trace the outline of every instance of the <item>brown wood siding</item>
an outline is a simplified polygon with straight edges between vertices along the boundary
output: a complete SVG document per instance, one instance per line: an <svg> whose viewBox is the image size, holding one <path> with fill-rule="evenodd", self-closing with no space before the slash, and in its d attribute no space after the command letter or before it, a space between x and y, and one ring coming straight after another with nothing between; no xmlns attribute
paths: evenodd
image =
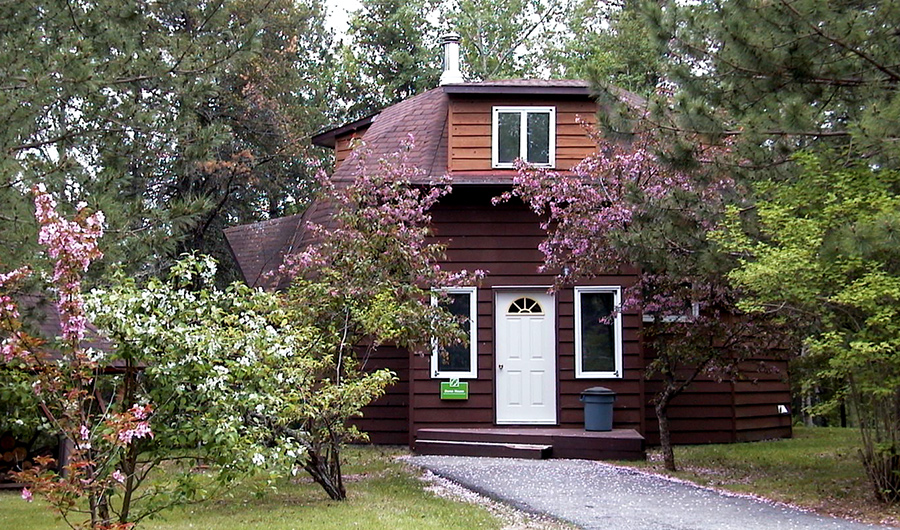
<svg viewBox="0 0 900 530"><path fill-rule="evenodd" d="M511 98L471 98L451 99L450 104L448 146L449 144L449 169L451 173L462 171L491 171L491 123L493 106L556 106L556 170L568 170L595 150L595 145L587 135L582 125L578 124L578 119L591 124L596 123L596 103L588 99L564 100L542 100Z"/></svg>
<svg viewBox="0 0 900 530"><path fill-rule="evenodd" d="M477 308L478 347L477 378L469 380L469 399L465 401L442 401L439 397L440 380L431 378L430 355L409 356L402 350L380 350L371 367L388 366L398 372L402 380L383 398L368 408L359 424L378 443L412 443L418 428L471 428L495 426L494 349L494 295L502 287L550 286L554 274L538 272L543 257L536 247L544 238L538 218L519 203L491 205L491 198L500 194L501 188L459 187L432 210L434 241L447 245L447 258L441 265L449 270L482 268L489 272L478 289ZM746 363L743 379L734 383L699 379L671 403L669 414L675 444L722 443L790 436L790 415L777 413L777 404L790 404L785 363L757 360ZM576 379L574 349L574 292L571 287L558 290L555 297L557 321L558 426L581 429L584 421L580 392L592 386L604 386L618 393L614 406L614 427L635 429L646 437L649 444L658 444L658 429L651 398L660 390L660 380L645 380L644 369L652 354L641 352L640 333L643 322L636 313L624 316L624 377L620 379ZM633 271L593 279L585 284L630 286L637 278Z"/></svg>
<svg viewBox="0 0 900 530"><path fill-rule="evenodd" d="M779 414L777 405L790 405L790 394L785 361L760 358L749 361L741 366L741 378L734 382L728 381L718 382L705 377L697 380L672 401L668 411L673 443L682 444L727 443L787 437L791 435L791 414ZM645 437L649 445L657 445L659 441L658 421L651 401L663 384L655 378L646 382L647 401Z"/></svg>
<svg viewBox="0 0 900 530"><path fill-rule="evenodd" d="M388 388L385 395L363 409L363 416L352 421L362 431L368 433L371 442L377 444L404 445L408 443L409 415L409 353L404 349L388 346L382 346L365 362L365 370L370 371L387 368L395 372L399 381Z"/></svg>
<svg viewBox="0 0 900 530"><path fill-rule="evenodd" d="M554 275L537 271L544 259L536 247L543 237L538 218L520 203L491 206L491 199L502 191L456 187L452 196L445 198L433 211L434 239L447 245L447 259L443 266L451 270L482 268L489 271L478 290L478 378L469 380L469 399L465 401L440 401L439 396L440 380L431 378L429 356L417 356L412 359L413 429L449 427L489 427L495 425L494 366L494 289L506 286L538 286L544 288L552 284ZM637 315L627 315L624 320L625 336L624 352L625 374L624 379L574 379L574 296L572 288L564 288L556 294L557 333L558 417L560 427L583 427L583 406L579 400L581 391L591 386L607 386L618 393L614 415L615 427L640 429L642 405L640 381L643 368L638 335L641 322ZM597 285L630 285L635 279L634 274L602 276L589 283Z"/></svg>
<svg viewBox="0 0 900 530"><path fill-rule="evenodd" d="M790 409L791 400L786 359L757 359L742 366L744 378L734 384L735 392L735 407L736 441L754 441L775 438L791 437L792 415L778 412L778 406L783 405Z"/></svg>
<svg viewBox="0 0 900 530"><path fill-rule="evenodd" d="M361 139L368 127L362 129L344 134L335 138L335 148L334 146L335 161L334 170L336 170L340 165L350 154L355 146L354 140Z"/></svg>

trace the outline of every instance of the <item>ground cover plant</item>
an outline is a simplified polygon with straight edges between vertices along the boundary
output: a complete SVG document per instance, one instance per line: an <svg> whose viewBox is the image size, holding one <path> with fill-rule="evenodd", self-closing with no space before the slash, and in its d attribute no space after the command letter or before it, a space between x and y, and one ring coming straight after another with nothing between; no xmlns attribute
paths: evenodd
<svg viewBox="0 0 900 530"><path fill-rule="evenodd" d="M416 471L394 459L403 450L374 447L350 447L346 452L345 481L351 484L346 502L334 502L307 476L281 479L271 483L261 478L244 481L227 496L215 501L192 505L166 512L162 517L142 523L141 528L156 530L176 530L195 528L288 530L319 530L356 528L401 530L454 528L497 529L504 527L504 522L494 517L484 507L454 501L425 491ZM42 530L61 530L68 527L38 500L32 503L23 503L17 491L0 493L0 528Z"/></svg>
<svg viewBox="0 0 900 530"><path fill-rule="evenodd" d="M813 510L820 513L900 527L900 508L879 503L870 487L864 470L860 464L860 435L858 429L795 426L793 438L750 443L680 446L674 448L681 468L678 473L666 473L705 486L737 492L751 494ZM648 462L626 463L659 472L665 472L657 448L648 453Z"/></svg>

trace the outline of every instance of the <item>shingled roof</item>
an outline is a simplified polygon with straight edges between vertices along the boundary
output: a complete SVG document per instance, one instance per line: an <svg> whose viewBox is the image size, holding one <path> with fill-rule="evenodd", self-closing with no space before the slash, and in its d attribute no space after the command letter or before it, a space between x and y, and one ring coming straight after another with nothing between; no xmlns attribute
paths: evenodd
<svg viewBox="0 0 900 530"><path fill-rule="evenodd" d="M426 173L425 180L419 184L427 184L445 175L448 165L448 110L450 94L502 94L574 96L587 97L591 95L589 82L580 80L539 80L511 79L445 85L425 92L391 106L374 115L320 133L311 140L316 145L334 147L337 136L364 129L362 138L371 154L363 163L373 168L378 164L378 160L397 151L403 141L410 135L414 138L416 147L409 154L409 162ZM307 222L320 223L328 217L328 208L315 204L303 214L225 229L225 235L246 282L252 286L278 287L278 280L266 273L276 270L283 262L285 256L296 251L304 242L304 233ZM511 176L500 178L496 175L469 174L453 180L453 184L509 183ZM336 180L351 179L357 167L348 161L338 167L332 177ZM634 105L637 97L623 91L621 98L626 104Z"/></svg>
<svg viewBox="0 0 900 530"><path fill-rule="evenodd" d="M373 169L377 166L379 160L398 150L401 146L401 142L412 136L415 141L415 148L409 152L409 164L424 171L431 177L440 177L447 172L447 140L448 98L442 86L425 92L386 108L374 118L363 136L366 147L372 152L365 164ZM338 167L333 175L335 179L350 178L356 169L354 164L347 163Z"/></svg>
<svg viewBox="0 0 900 530"><path fill-rule="evenodd" d="M268 277L267 273L277 270L282 264L285 256L296 250L295 244L301 236L308 212L251 224L233 227L224 230L229 246L246 283L252 287L266 287L273 286L274 279Z"/></svg>

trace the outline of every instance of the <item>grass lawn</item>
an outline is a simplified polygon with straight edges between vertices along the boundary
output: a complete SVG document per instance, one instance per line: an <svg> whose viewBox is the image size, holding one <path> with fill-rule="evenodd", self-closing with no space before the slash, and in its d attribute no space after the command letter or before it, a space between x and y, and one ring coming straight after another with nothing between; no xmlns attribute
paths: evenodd
<svg viewBox="0 0 900 530"><path fill-rule="evenodd" d="M421 529L501 529L505 522L479 505L458 502L424 491L422 480L394 458L401 450L365 447L346 450L348 502L334 502L316 485L302 475L299 480L279 483L277 490L263 496L255 495L252 483L238 489L225 499L166 512L163 518L143 523L139 528L147 530L216 529L317 530L359 528L364 529L416 530ZM25 503L16 491L0 493L0 530L53 530L69 528L40 501Z"/></svg>
<svg viewBox="0 0 900 530"><path fill-rule="evenodd" d="M795 427L793 439L749 443L696 446L680 446L675 448L676 463L681 470L673 475L703 485L737 492L748 493L810 509L822 513L869 522L900 526L900 507L887 507L877 502L871 492L858 454L859 434L856 429ZM647 462L637 466L664 473L660 453L650 450Z"/></svg>

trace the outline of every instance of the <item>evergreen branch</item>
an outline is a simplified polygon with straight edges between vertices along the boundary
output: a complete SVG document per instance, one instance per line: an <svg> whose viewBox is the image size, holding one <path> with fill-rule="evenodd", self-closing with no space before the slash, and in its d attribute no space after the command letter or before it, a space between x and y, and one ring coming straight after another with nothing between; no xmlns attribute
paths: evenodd
<svg viewBox="0 0 900 530"><path fill-rule="evenodd" d="M694 134L702 136L719 136L732 137L744 135L750 133L762 134L768 136L795 137L847 137L853 134L849 131L843 130L824 131L822 130L814 131L799 131L773 130L759 130L761 131L745 130L706 131L695 129L688 129L672 125L668 125L648 120L655 128L669 132L684 134Z"/></svg>
<svg viewBox="0 0 900 530"><path fill-rule="evenodd" d="M830 131L796 131L774 130L751 131L735 130L716 132L697 132L697 134L708 134L713 135L718 134L724 136L738 136L752 132L768 136L777 136L820 137L845 137L853 134L849 131L840 130Z"/></svg>
<svg viewBox="0 0 900 530"><path fill-rule="evenodd" d="M124 129L107 129L103 130L78 130L70 131L60 135L43 140L37 140L30 142L13 146L7 148L7 154L13 154L25 150L40 148L60 142L94 134L124 133L128 131Z"/></svg>
<svg viewBox="0 0 900 530"><path fill-rule="evenodd" d="M773 78L772 73L750 68L732 61L728 60L720 54L716 54L704 48L699 47L683 40L679 39L678 41L682 47L697 55L703 56L707 58L713 58L717 61L727 66L735 73L745 74L748 78L756 80L768 80ZM857 87L866 86L872 84L885 84L886 80L873 80L867 79L861 76L857 77L826 77L818 76L814 77L803 78L801 82L819 85L845 87ZM719 77L726 77L723 73ZM764 92L761 96L768 94Z"/></svg>
<svg viewBox="0 0 900 530"><path fill-rule="evenodd" d="M773 73L755 69L728 60L721 54L716 54L682 39L677 39L680 46L694 55L708 59L713 59L725 65L735 73L740 73L751 79L763 81L773 78ZM888 84L887 80L872 80L861 76L847 77L817 77L804 77L802 82L817 85L844 87L859 87L874 84ZM720 73L718 77L728 77L724 74Z"/></svg>
<svg viewBox="0 0 900 530"><path fill-rule="evenodd" d="M817 34L823 38L859 57L889 77L894 82L900 81L900 73L894 71L887 66L882 64L873 57L864 51L850 45L838 38L825 33L820 27L804 18L803 15L786 0L781 0L782 4L799 20L807 25Z"/></svg>
<svg viewBox="0 0 900 530"><path fill-rule="evenodd" d="M76 18L74 10L72 4L70 0L66 0L66 6L74 27L82 36L87 37L81 27Z"/></svg>

